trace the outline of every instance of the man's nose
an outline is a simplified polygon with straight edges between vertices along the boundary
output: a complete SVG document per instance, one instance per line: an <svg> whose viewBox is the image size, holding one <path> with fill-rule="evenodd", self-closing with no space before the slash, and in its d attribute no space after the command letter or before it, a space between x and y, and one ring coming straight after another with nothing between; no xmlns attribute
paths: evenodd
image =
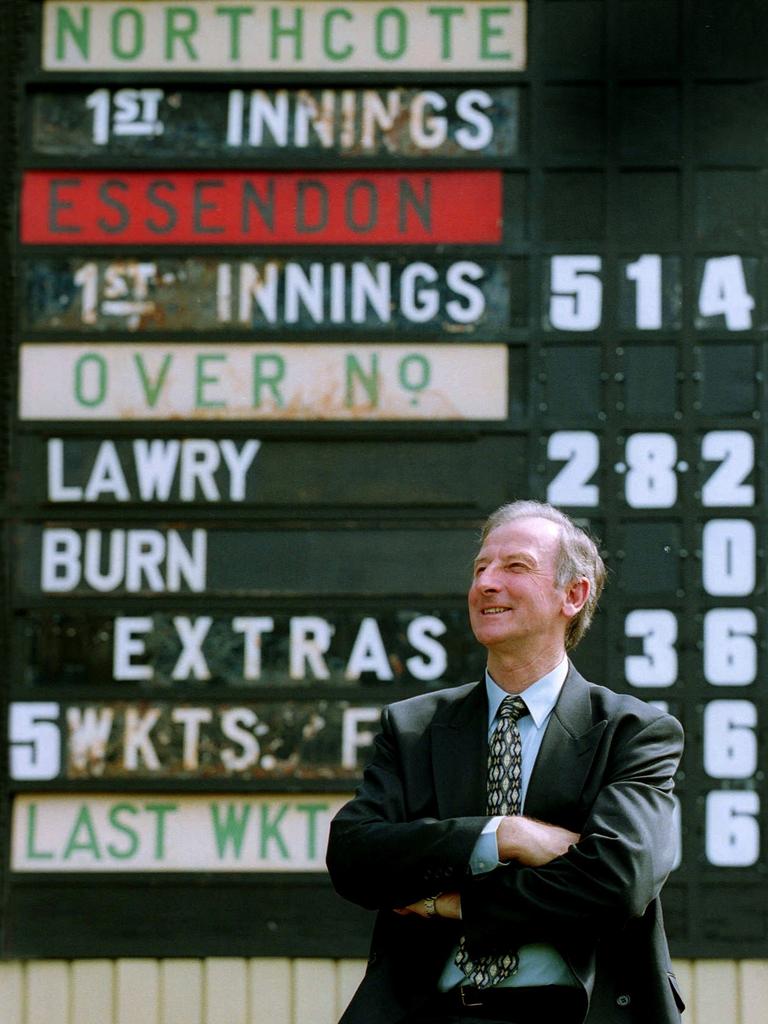
<svg viewBox="0 0 768 1024"><path fill-rule="evenodd" d="M478 577L475 583L482 592L493 592L498 590L500 585L496 571L491 567L486 567Z"/></svg>

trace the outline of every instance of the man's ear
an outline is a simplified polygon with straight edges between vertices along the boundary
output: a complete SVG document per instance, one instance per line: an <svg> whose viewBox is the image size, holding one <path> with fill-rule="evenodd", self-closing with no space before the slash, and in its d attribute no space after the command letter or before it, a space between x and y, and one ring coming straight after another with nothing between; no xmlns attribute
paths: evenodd
<svg viewBox="0 0 768 1024"><path fill-rule="evenodd" d="M563 608L564 615L569 619L573 618L584 606L589 596L590 590L590 586L589 581L585 578L581 578L571 582L565 589Z"/></svg>

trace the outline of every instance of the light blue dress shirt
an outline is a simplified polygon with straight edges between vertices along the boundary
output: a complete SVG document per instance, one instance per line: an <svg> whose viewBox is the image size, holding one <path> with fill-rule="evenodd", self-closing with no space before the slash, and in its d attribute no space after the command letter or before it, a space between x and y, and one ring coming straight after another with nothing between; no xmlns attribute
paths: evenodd
<svg viewBox="0 0 768 1024"><path fill-rule="evenodd" d="M524 803L533 770L550 716L568 672L568 661L565 656L558 666L549 673L529 686L521 695L529 713L518 721L522 751L522 789L521 804ZM519 964L517 972L498 984L496 988L552 985L579 985L564 959L552 945L541 943L522 945L518 950ZM473 874L487 873L500 865L496 833L502 817L495 817L486 825L473 850L470 860L470 868ZM488 738L496 727L499 707L507 692L497 685L486 670L485 682L488 696ZM454 962L455 950L444 969L439 982L440 991L446 991L467 979Z"/></svg>

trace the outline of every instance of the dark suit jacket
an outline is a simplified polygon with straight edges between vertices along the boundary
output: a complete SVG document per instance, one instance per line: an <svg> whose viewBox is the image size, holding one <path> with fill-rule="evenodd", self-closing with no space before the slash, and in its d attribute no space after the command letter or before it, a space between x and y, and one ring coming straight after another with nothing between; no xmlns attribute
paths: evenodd
<svg viewBox="0 0 768 1024"><path fill-rule="evenodd" d="M342 1024L394 1024L436 991L437 980L460 934L466 934L469 950L477 954L539 941L554 944L570 965L583 991L586 1024L678 1024L683 1005L672 973L658 896L674 857L672 779L682 752L682 729L675 719L636 699L587 682L572 666L549 721L527 793L523 814L579 832L582 839L563 856L538 869L506 864L483 876L472 876L468 864L473 847L486 821L487 697L483 682L422 695L386 707L374 755L355 798L340 811L332 823L327 862L332 881L340 895L378 912L366 976L342 1019ZM395 915L392 910L438 891L461 890L462 922Z"/></svg>

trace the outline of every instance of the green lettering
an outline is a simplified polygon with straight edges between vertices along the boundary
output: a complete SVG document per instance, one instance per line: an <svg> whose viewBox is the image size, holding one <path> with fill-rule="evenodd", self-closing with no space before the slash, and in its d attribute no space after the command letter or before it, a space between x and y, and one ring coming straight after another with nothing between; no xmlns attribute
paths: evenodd
<svg viewBox="0 0 768 1024"><path fill-rule="evenodd" d="M154 382L150 378L145 367L143 357L140 353L134 353L134 361L138 371L140 381L147 403L150 408L154 407L165 382L173 357L169 352L165 355L159 372Z"/></svg>
<svg viewBox="0 0 768 1024"><path fill-rule="evenodd" d="M261 393L263 386L270 390L278 408L283 408L284 404L283 398L279 390L279 386L283 379L286 371L284 358L276 353L271 354L255 355L253 361L253 408L261 408Z"/></svg>
<svg viewBox="0 0 768 1024"><path fill-rule="evenodd" d="M411 404L417 404L416 394L428 386L431 378L431 366L426 357L416 352L403 358L399 365L398 373L401 387L412 394Z"/></svg>
<svg viewBox="0 0 768 1024"><path fill-rule="evenodd" d="M217 851L219 858L223 858L227 852L227 847L231 844L236 860L240 859L246 828L251 814L251 805L247 804L243 805L239 808L231 803L226 806L226 818L222 819L220 814L221 808L219 804L211 804L210 807Z"/></svg>
<svg viewBox="0 0 768 1024"><path fill-rule="evenodd" d="M60 61L65 60L67 44L65 36L68 34L84 59L89 60L90 18L91 12L89 7L82 7L81 12L81 19L79 27L75 24L73 14L65 8L59 7L56 11L56 59Z"/></svg>
<svg viewBox="0 0 768 1024"><path fill-rule="evenodd" d="M159 803L155 804L146 804L144 809L148 812L156 815L156 827L154 856L156 860L162 860L165 856L165 832L166 818L167 814L178 811L178 806L173 803Z"/></svg>
<svg viewBox="0 0 768 1024"><path fill-rule="evenodd" d="M505 29L500 26L491 24L491 19L497 15L511 15L511 9L508 5L503 7L485 7L480 9L480 57L484 60L510 59L512 54L508 51L492 51L489 44L493 38L504 35Z"/></svg>
<svg viewBox="0 0 768 1024"><path fill-rule="evenodd" d="M210 362L222 362L227 360L226 354L217 353L199 354L196 358L196 408L223 408L226 403L222 400L208 400L204 397L203 390L205 385L221 383L221 377L206 374L206 364Z"/></svg>
<svg viewBox="0 0 768 1024"><path fill-rule="evenodd" d="M125 834L128 840L128 845L126 849L120 849L111 843L107 844L107 851L112 858L120 860L134 857L139 847L139 837L135 830L129 825L120 821L118 815L125 813L136 816L140 811L135 805L128 803L120 803L112 806L109 812L109 821L114 829Z"/></svg>
<svg viewBox="0 0 768 1024"><path fill-rule="evenodd" d="M37 813L37 803L31 803L28 807L27 836L26 853L28 860L48 860L54 858L54 853L50 851L44 851L36 849Z"/></svg>
<svg viewBox="0 0 768 1024"><path fill-rule="evenodd" d="M271 8L271 48L270 59L274 61L279 59L279 41L282 36L294 37L294 51L293 60L299 61L303 59L303 11L302 7L296 7L294 13L294 27L285 27L280 25L280 8L276 6Z"/></svg>
<svg viewBox="0 0 768 1024"><path fill-rule="evenodd" d="M367 375L358 358L353 354L347 354L345 364L345 408L351 408L356 404L354 395L355 389L355 378L358 378L367 395L368 401L372 407L377 408L379 400L379 381L378 354L374 353L371 357L371 363L370 370Z"/></svg>
<svg viewBox="0 0 768 1024"><path fill-rule="evenodd" d="M76 851L87 851L97 860L102 860L91 815L87 805L82 804L63 854L64 860L68 860ZM83 839L79 836L81 829L84 833Z"/></svg>
<svg viewBox="0 0 768 1024"><path fill-rule="evenodd" d="M260 807L261 824L260 833L260 856L264 859L268 859L269 853L268 846L270 842L274 842L277 846L280 858L287 861L290 855L282 835L279 830L280 825L288 810L288 804L284 803L279 806L277 813L272 821L269 820L270 805L264 803Z"/></svg>
<svg viewBox="0 0 768 1024"><path fill-rule="evenodd" d="M352 21L353 17L350 11L344 8L333 8L326 12L323 18L323 49L325 54L330 60L339 61L345 60L349 58L353 51L352 45L348 44L341 49L337 49L333 46L332 35L333 30L332 25L333 19L342 18L347 21Z"/></svg>
<svg viewBox="0 0 768 1024"><path fill-rule="evenodd" d="M74 371L75 377L74 383L76 400L80 405L90 408L100 405L105 400L107 387L107 376L108 372L106 360L99 353L86 353L77 360ZM92 364L96 367L96 388L93 397L86 397L85 390L85 376L87 367Z"/></svg>
<svg viewBox="0 0 768 1024"><path fill-rule="evenodd" d="M300 804L296 806L296 811L307 814L307 858L312 861L317 855L317 837L318 833L317 824L317 816L321 813L329 811L329 804L318 803L316 804Z"/></svg>
<svg viewBox="0 0 768 1024"><path fill-rule="evenodd" d="M407 22L405 14L399 9L394 7L387 7L378 12L375 23L375 45L378 56L385 60L395 60L402 56L406 48L407 40ZM395 27L396 40L393 47L389 49L385 49L385 21L392 19Z"/></svg>
<svg viewBox="0 0 768 1024"><path fill-rule="evenodd" d="M235 61L240 59L241 52L240 47L241 25L240 19L245 15L254 13L250 7L242 6L220 6L215 9L216 15L221 15L230 18L230 52L229 59Z"/></svg>
<svg viewBox="0 0 768 1024"><path fill-rule="evenodd" d="M166 21L165 44L165 59L169 61L173 60L175 56L175 44L177 40L183 45L190 60L197 61L199 58L190 38L198 29L198 16L197 11L190 7L167 7L165 14ZM177 24L179 17L186 20L185 24Z"/></svg>
<svg viewBox="0 0 768 1024"><path fill-rule="evenodd" d="M142 14L136 8L122 8L114 12L111 21L111 45L114 56L121 60L134 60L144 49L144 26ZM132 45L126 42L123 27L127 20L132 23L132 28L128 26L128 33L132 32Z"/></svg>
<svg viewBox="0 0 768 1024"><path fill-rule="evenodd" d="M464 7L428 7L428 15L440 18L441 22L441 38L442 44L441 55L442 59L450 60L452 56L452 28L451 19L457 15L463 15L465 11Z"/></svg>

